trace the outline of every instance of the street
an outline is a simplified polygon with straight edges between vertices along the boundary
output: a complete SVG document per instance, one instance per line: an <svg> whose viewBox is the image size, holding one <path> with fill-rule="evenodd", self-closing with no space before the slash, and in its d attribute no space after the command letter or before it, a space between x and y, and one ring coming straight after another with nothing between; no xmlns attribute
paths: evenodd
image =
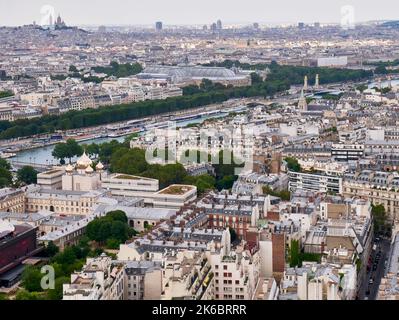
<svg viewBox="0 0 399 320"><path fill-rule="evenodd" d="M390 241L383 239L377 240L373 243L376 245L376 250L372 250L372 251L368 266L368 272L364 282L361 287L359 294L359 300L375 300L377 296L378 290L381 280L384 275L385 263L388 257L390 248Z"/></svg>

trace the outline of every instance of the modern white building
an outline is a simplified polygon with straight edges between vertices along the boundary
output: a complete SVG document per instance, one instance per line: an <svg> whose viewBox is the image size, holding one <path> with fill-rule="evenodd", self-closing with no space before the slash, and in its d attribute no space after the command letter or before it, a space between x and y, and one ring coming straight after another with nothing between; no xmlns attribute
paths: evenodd
<svg viewBox="0 0 399 320"><path fill-rule="evenodd" d="M145 203L151 203L153 198L154 193L159 192L159 182L157 179L153 179L142 177L124 174L112 174L102 179L101 184L103 189L110 191L112 195L126 197L134 197L143 198Z"/></svg>
<svg viewBox="0 0 399 320"><path fill-rule="evenodd" d="M153 195L153 204L154 208L166 208L171 209L178 210L187 204L197 199L197 189L195 186L187 185L172 185L159 191Z"/></svg>

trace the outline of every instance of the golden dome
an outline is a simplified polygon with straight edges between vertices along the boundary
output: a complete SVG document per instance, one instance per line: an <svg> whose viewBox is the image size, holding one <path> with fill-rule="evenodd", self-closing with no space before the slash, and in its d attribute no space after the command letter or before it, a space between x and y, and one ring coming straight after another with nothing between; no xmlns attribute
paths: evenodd
<svg viewBox="0 0 399 320"><path fill-rule="evenodd" d="M103 170L104 169L104 165L100 162L96 165L96 169L99 170Z"/></svg>
<svg viewBox="0 0 399 320"><path fill-rule="evenodd" d="M67 173L68 172L72 172L74 170L74 166L73 166L70 164L68 164L65 169Z"/></svg>
<svg viewBox="0 0 399 320"><path fill-rule="evenodd" d="M77 160L77 167L80 169L84 169L92 165L93 162L92 161L87 155L85 151L82 156Z"/></svg>
<svg viewBox="0 0 399 320"><path fill-rule="evenodd" d="M88 166L85 171L85 172L89 174L89 173L93 173L94 171L92 167L90 166Z"/></svg>

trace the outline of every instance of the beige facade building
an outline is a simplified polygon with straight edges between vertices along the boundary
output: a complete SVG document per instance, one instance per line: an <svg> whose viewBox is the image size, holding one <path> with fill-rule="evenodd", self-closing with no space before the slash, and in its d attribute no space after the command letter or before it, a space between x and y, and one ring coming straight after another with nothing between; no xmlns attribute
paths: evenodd
<svg viewBox="0 0 399 320"><path fill-rule="evenodd" d="M63 168L54 168L54 169L41 173L40 172L37 176L37 184L40 186L44 189L50 189L48 190L55 189L62 189L62 177L63 177L65 173L65 169Z"/></svg>
<svg viewBox="0 0 399 320"><path fill-rule="evenodd" d="M39 188L32 190L26 194L26 212L36 212L44 210L67 215L72 214L87 215L93 212L95 206L98 202L99 198L103 197L103 192L97 191L86 192L82 191L47 190Z"/></svg>
<svg viewBox="0 0 399 320"><path fill-rule="evenodd" d="M3 188L5 189L0 189L0 212L2 212L23 213L25 210L25 193L21 190L20 189L16 190L8 188Z"/></svg>
<svg viewBox="0 0 399 320"><path fill-rule="evenodd" d="M399 174L388 172L377 172L369 170L363 170L363 171L355 173L346 174L343 185L343 195L346 197L358 197L368 200L375 205L380 204L384 206L387 213L393 221L399 219Z"/></svg>

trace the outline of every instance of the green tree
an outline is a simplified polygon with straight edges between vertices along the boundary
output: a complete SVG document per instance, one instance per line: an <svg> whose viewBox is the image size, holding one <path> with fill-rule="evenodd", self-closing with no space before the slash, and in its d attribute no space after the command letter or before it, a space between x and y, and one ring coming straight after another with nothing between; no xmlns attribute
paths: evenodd
<svg viewBox="0 0 399 320"><path fill-rule="evenodd" d="M207 174L204 175L196 176L188 176L184 178L183 183L189 185L193 185L197 187L197 191L199 195L201 195L205 192L216 188L216 179L213 177Z"/></svg>
<svg viewBox="0 0 399 320"><path fill-rule="evenodd" d="M69 72L75 73L79 72L77 68L75 67L77 66L71 65L69 68Z"/></svg>
<svg viewBox="0 0 399 320"><path fill-rule="evenodd" d="M31 292L21 289L23 290L18 290L15 300L44 300L43 295L42 295L37 292Z"/></svg>
<svg viewBox="0 0 399 320"><path fill-rule="evenodd" d="M384 205L380 204L375 204L377 205L372 205L372 210L371 212L374 219L374 230L375 234L382 232L388 231L389 233L391 230L391 225L388 219L388 216L385 209Z"/></svg>
<svg viewBox="0 0 399 320"><path fill-rule="evenodd" d="M24 270L22 274L22 278L21 283L24 288L29 292L39 292L43 290L40 283L43 276L38 268L33 266L27 266Z"/></svg>
<svg viewBox="0 0 399 320"><path fill-rule="evenodd" d="M52 153L53 157L60 160L69 159L70 164L71 162L73 157L77 156L81 156L83 153L83 148L73 139L68 139L66 143L60 143L56 145Z"/></svg>
<svg viewBox="0 0 399 320"><path fill-rule="evenodd" d="M12 183L12 176L11 172L7 169L2 167L0 167L0 188L3 188L11 185Z"/></svg>
<svg viewBox="0 0 399 320"><path fill-rule="evenodd" d="M44 253L46 257L52 257L56 255L59 251L59 248L51 241L50 241L45 248Z"/></svg>
<svg viewBox="0 0 399 320"><path fill-rule="evenodd" d="M62 300L63 296L63 284L71 283L70 282L70 278L68 277L60 277L55 279L54 288L55 289L49 289L47 292L47 299L52 300Z"/></svg>
<svg viewBox="0 0 399 320"><path fill-rule="evenodd" d="M87 154L91 156L95 156L99 154L100 152L99 145L98 145L94 143L87 145L83 145L83 147Z"/></svg>
<svg viewBox="0 0 399 320"><path fill-rule="evenodd" d="M389 73L385 66L381 65L379 66L374 70L375 74L387 74Z"/></svg>
<svg viewBox="0 0 399 320"><path fill-rule="evenodd" d="M119 247L121 242L120 241L116 239L111 238L106 241L106 246L108 249L112 249L114 250L119 249Z"/></svg>
<svg viewBox="0 0 399 320"><path fill-rule="evenodd" d="M254 72L255 73L251 73L251 78L252 84L255 84L263 82L262 78L256 73Z"/></svg>
<svg viewBox="0 0 399 320"><path fill-rule="evenodd" d="M286 157L284 160L286 161L288 169L291 171L295 172L299 172L301 171L301 167L297 159L292 157Z"/></svg>
<svg viewBox="0 0 399 320"><path fill-rule="evenodd" d="M29 166L25 166L17 171L17 177L18 181L24 183L28 185L31 184L35 184L37 183L37 179L38 171L36 171L33 167Z"/></svg>
<svg viewBox="0 0 399 320"><path fill-rule="evenodd" d="M86 234L88 238L102 244L108 244L108 240L113 240L109 243L115 243L114 240L118 241L118 245L124 242L129 238L130 234L129 226L127 224L127 219L126 214L122 211L114 211L108 213L105 217L97 218L92 221L87 225L86 230Z"/></svg>
<svg viewBox="0 0 399 320"><path fill-rule="evenodd" d="M114 221L118 221L122 222L126 224L128 221L128 217L127 219L126 213L120 210L116 210L118 211L112 211L107 213L106 216L107 217Z"/></svg>
<svg viewBox="0 0 399 320"><path fill-rule="evenodd" d="M0 158L0 166L1 168L5 168L7 170L11 170L11 166L9 162L6 160L2 158Z"/></svg>
<svg viewBox="0 0 399 320"><path fill-rule="evenodd" d="M9 91L0 91L0 98L4 98L14 96L14 93L13 92L8 90Z"/></svg>
<svg viewBox="0 0 399 320"><path fill-rule="evenodd" d="M297 240L291 240L290 251L289 259L290 263L290 267L295 267L300 265L300 254L299 241Z"/></svg>
<svg viewBox="0 0 399 320"><path fill-rule="evenodd" d="M2 293L0 293L0 301L9 300L6 294Z"/></svg>
<svg viewBox="0 0 399 320"><path fill-rule="evenodd" d="M232 243L236 241L238 237L236 232L234 228L229 228L230 236L231 240L231 244Z"/></svg>
<svg viewBox="0 0 399 320"><path fill-rule="evenodd" d="M291 194L288 190L278 191L273 191L269 186L265 186L264 188L263 186L263 192L265 195L269 195L281 198L284 201L289 201L291 198Z"/></svg>
<svg viewBox="0 0 399 320"><path fill-rule="evenodd" d="M54 258L54 261L62 265L70 265L74 263L77 257L76 256L74 249L71 247L66 247L63 252L58 253Z"/></svg>

